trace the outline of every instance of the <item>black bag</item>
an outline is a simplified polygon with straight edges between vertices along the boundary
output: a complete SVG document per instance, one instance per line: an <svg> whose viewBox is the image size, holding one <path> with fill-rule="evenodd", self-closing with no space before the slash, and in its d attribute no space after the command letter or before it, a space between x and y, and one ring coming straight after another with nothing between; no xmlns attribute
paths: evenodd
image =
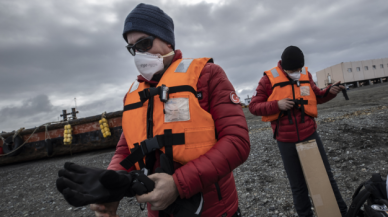
<svg viewBox="0 0 388 217"><path fill-rule="evenodd" d="M364 216L371 217L388 217L388 211L377 211L380 210L385 210L383 209L388 207L388 206L381 205L379 204L373 204L371 200L369 199L368 199L366 204L364 204Z"/></svg>
<svg viewBox="0 0 388 217"><path fill-rule="evenodd" d="M372 217L377 216L381 217L388 216L387 212L374 210L372 205L378 205L382 207L385 205L388 207L387 192L386 185L386 181L382 179L379 173L372 174L372 178L360 184L356 190L352 197L352 202L347 213L346 217ZM360 209L364 204L364 210ZM361 189L364 187L363 191Z"/></svg>

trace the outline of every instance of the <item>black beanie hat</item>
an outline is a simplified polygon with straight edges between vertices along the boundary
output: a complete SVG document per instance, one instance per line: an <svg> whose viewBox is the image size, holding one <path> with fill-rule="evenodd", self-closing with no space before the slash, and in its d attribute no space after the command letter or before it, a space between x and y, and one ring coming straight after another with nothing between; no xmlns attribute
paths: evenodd
<svg viewBox="0 0 388 217"><path fill-rule="evenodd" d="M298 47L294 46L288 46L284 51L281 56L282 62L281 64L283 69L288 70L292 70L302 68L304 65L304 57L303 53Z"/></svg>
<svg viewBox="0 0 388 217"><path fill-rule="evenodd" d="M164 11L159 8L155 6L142 3L140 3L129 13L125 20L123 35L124 40L127 41L126 34L132 31L137 31L145 33L156 37L170 44L175 48L174 28L174 24L172 18L167 15Z"/></svg>

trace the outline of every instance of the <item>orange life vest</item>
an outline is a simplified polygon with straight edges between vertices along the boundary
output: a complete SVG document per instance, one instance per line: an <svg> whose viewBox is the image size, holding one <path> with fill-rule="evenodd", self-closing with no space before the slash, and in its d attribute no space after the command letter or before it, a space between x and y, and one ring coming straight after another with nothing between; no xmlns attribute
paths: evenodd
<svg viewBox="0 0 388 217"><path fill-rule="evenodd" d="M197 83L201 72L206 63L213 60L210 58L199 58L197 59L183 59L173 62L164 74L156 87L151 87L148 83L135 81L132 85L126 97L122 121L122 128L129 148L132 153L120 164L126 168L130 168L134 163L138 170L148 166L146 160L146 156L158 148L171 159L184 165L204 154L217 142L214 121L211 114L201 108L197 97L201 97L201 93L197 93ZM168 86L168 93L165 91ZM170 99L166 100L167 95Z"/></svg>
<svg viewBox="0 0 388 217"><path fill-rule="evenodd" d="M293 99L297 108L301 109L302 115L302 122L304 122L304 113L312 117L317 117L317 105L316 96L310 85L307 67L303 67L299 81L294 81L289 79L282 71L279 67L276 67L264 72L266 73L271 83L273 91L269 97L267 101L281 100L285 98ZM276 120L280 117L287 112L279 112L279 113L267 116L262 116L262 121L267 122Z"/></svg>

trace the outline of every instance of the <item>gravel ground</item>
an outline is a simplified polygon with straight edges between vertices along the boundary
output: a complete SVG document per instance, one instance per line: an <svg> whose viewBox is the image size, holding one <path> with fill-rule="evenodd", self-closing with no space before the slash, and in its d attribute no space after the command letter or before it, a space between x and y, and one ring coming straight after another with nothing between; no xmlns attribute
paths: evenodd
<svg viewBox="0 0 388 217"><path fill-rule="evenodd" d="M319 115L318 121L318 131L323 141L335 177L343 197L349 206L353 191L361 181L368 179L371 173L379 172L386 176L388 172L387 158L388 152L387 134L388 130L388 84L384 83L355 89L348 91L350 101L345 101L341 94L328 103L318 106ZM0 216L73 216L77 217L86 216L94 216L88 207L75 208L68 205L56 189L55 184L57 172L67 160L80 164L103 168L107 167L115 150L110 149L63 157L42 160L0 167ZM239 198L240 208L244 216L296 216L293 206L291 192L276 143L272 138L272 131L267 123L261 122L261 118L251 115L248 109L244 109L250 130L251 152L248 160L234 171ZM146 211L141 211L138 204L132 199L123 199L117 212L120 217L129 216L147 216Z"/></svg>

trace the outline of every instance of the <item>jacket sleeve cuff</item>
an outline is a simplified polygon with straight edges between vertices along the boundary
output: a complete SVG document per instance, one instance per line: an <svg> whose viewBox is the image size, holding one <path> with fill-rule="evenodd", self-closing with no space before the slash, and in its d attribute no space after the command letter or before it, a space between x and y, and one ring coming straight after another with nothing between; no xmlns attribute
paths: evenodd
<svg viewBox="0 0 388 217"><path fill-rule="evenodd" d="M276 112L274 112L275 114L280 112L280 109L278 104L278 100L274 100L276 101L273 101L273 108L276 109Z"/></svg>
<svg viewBox="0 0 388 217"><path fill-rule="evenodd" d="M184 195L181 187L178 180L176 173L173 174L173 179L177 188L181 199L184 199Z"/></svg>

